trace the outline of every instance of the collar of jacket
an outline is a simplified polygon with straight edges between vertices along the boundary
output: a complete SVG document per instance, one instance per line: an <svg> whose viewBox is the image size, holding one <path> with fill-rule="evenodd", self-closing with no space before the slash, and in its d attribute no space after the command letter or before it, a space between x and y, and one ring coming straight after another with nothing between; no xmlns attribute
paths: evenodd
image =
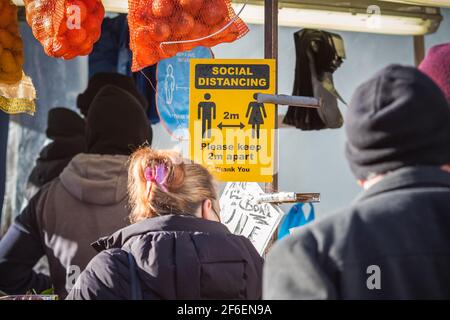
<svg viewBox="0 0 450 320"><path fill-rule="evenodd" d="M387 174L383 179L361 194L355 201L357 202L362 201L380 194L400 189L406 189L418 187L433 187L450 188L450 174L435 166L418 166L416 167L407 167L399 169Z"/></svg>
<svg viewBox="0 0 450 320"><path fill-rule="evenodd" d="M170 231L173 232L196 232L229 234L230 233L226 226L221 223L186 215L166 215L147 219L124 228L116 232L110 236L104 237L91 244L93 248L99 252L113 248L120 248L131 238L140 235L152 232Z"/></svg>

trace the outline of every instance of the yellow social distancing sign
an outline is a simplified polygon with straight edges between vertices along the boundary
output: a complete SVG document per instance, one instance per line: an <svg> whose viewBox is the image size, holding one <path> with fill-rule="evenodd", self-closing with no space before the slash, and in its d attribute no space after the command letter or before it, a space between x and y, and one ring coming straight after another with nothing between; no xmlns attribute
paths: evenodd
<svg viewBox="0 0 450 320"><path fill-rule="evenodd" d="M275 61L268 59L249 60L209 59L192 59L190 67L190 150L191 159L205 166L221 181L266 182L271 182L274 171L274 144L276 115L274 105L257 103L257 93L275 94L276 87L275 70Z"/></svg>

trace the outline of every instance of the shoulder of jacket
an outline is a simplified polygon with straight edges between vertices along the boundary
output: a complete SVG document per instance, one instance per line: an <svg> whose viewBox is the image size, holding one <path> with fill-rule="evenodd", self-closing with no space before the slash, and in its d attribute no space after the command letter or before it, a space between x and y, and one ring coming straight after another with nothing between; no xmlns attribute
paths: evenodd
<svg viewBox="0 0 450 320"><path fill-rule="evenodd" d="M38 203L42 207L48 199L49 195L51 197L55 196L52 194L53 190L61 183L59 176L51 181L48 182L42 186L36 194Z"/></svg>
<svg viewBox="0 0 450 320"><path fill-rule="evenodd" d="M345 208L332 212L321 217L309 224L299 229L299 234L304 233L309 233L309 236L313 236L315 238L322 238L326 236L331 241L335 241L344 237L345 233L340 232L349 228L350 228L354 219L359 216L361 209L357 204L353 204Z"/></svg>
<svg viewBox="0 0 450 320"><path fill-rule="evenodd" d="M128 262L127 252L123 250L118 248L111 249L105 250L96 255L89 263L85 270L101 282L107 284L112 278L116 279L123 278L127 278L128 271L129 267Z"/></svg>
<svg viewBox="0 0 450 320"><path fill-rule="evenodd" d="M41 221L42 223L43 216L46 212L45 207L46 202L48 201L48 197L52 195L50 191L54 182L54 180L52 181L47 183L41 187L38 191L30 200L27 207L31 210L33 210L35 214L35 216L39 226L41 226Z"/></svg>
<svg viewBox="0 0 450 320"><path fill-rule="evenodd" d="M294 253L298 250L325 263L337 266L342 264L341 249L347 245L347 238L349 230L352 228L352 222L358 214L358 210L352 206L347 208L337 211L300 228L289 236L276 243L272 250L276 252Z"/></svg>
<svg viewBox="0 0 450 320"><path fill-rule="evenodd" d="M81 274L69 295L73 299L95 300L100 299L126 299L122 295L121 291L116 289L127 283L128 279L127 275L128 271L128 265L123 266L125 262L121 257L125 256L127 253L120 249L111 249L100 252L92 259Z"/></svg>
<svg viewBox="0 0 450 320"><path fill-rule="evenodd" d="M124 250L120 248L112 248L100 252L94 259L97 259L97 262L111 264L123 264L123 263L128 261L128 253Z"/></svg>

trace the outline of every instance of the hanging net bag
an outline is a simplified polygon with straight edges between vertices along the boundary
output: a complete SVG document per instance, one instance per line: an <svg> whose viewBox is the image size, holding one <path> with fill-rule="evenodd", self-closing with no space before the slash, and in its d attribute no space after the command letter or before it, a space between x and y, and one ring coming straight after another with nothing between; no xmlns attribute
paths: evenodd
<svg viewBox="0 0 450 320"><path fill-rule="evenodd" d="M22 79L23 55L23 43L19 32L19 28L17 16L17 7L9 0L0 0L0 84L14 84L18 82Z"/></svg>
<svg viewBox="0 0 450 320"><path fill-rule="evenodd" d="M22 72L24 59L23 44L19 31L19 25L17 15L17 7L9 0L0 0L0 110L9 114L26 113L33 114L35 111L35 103L36 93L33 85L31 79Z"/></svg>
<svg viewBox="0 0 450 320"><path fill-rule="evenodd" d="M80 56L87 55L92 51L94 43L99 39L101 31L101 26L105 12L102 2L99 0L24 0L26 8L26 17L36 39L42 44L47 55L52 57L61 58L68 60Z"/></svg>
<svg viewBox="0 0 450 320"><path fill-rule="evenodd" d="M199 46L212 47L221 43L232 42L242 37L248 32L248 28L242 20L237 16L232 7L230 0L129 0L130 47L133 52L133 59L132 70L135 72L154 64L163 59L175 56L178 52L187 51Z"/></svg>

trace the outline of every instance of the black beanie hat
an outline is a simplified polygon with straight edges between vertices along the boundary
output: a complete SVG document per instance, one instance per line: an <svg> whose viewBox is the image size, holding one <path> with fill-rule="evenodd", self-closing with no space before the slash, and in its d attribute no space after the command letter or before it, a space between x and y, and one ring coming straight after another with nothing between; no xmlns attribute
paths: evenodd
<svg viewBox="0 0 450 320"><path fill-rule="evenodd" d="M115 73L98 73L93 76L89 80L87 89L82 93L78 95L77 100L77 106L82 114L87 117L90 105L95 97L102 87L106 85L113 85L122 89L126 91L135 97L140 103L145 112L146 112L148 106L147 102L145 98L137 89L133 78L121 74Z"/></svg>
<svg viewBox="0 0 450 320"><path fill-rule="evenodd" d="M383 174L406 166L429 165L441 165L450 163L450 107L441 91L430 78L415 68L396 65L391 65L382 70L356 90L349 107L345 126L348 140L346 148L346 155L352 170L356 177L362 180L366 179L372 174Z"/></svg>
<svg viewBox="0 0 450 320"><path fill-rule="evenodd" d="M48 116L48 120L46 133L47 137L53 140L58 137L70 137L76 135L80 135L84 136L85 132L85 121L81 118L79 114L67 108L61 107L57 107L49 110Z"/></svg>
<svg viewBox="0 0 450 320"><path fill-rule="evenodd" d="M144 111L137 99L126 91L111 85L107 85L101 89L91 103L86 125L87 152L93 154L130 155L135 149L143 144L151 138L151 128Z"/></svg>

